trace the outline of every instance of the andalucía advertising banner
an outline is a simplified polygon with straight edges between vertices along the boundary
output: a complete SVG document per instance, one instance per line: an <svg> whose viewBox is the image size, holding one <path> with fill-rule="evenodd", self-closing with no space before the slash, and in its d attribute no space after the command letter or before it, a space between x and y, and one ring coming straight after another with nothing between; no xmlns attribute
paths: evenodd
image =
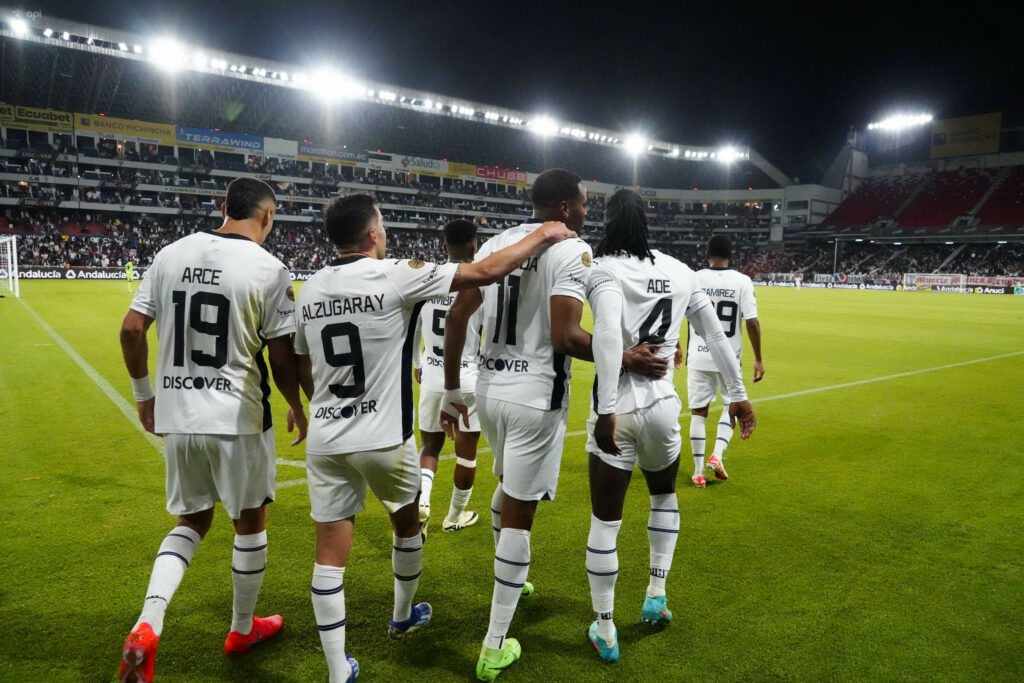
<svg viewBox="0 0 1024 683"><path fill-rule="evenodd" d="M75 267L70 268L47 266L18 266L18 279L27 279L96 280L123 280L127 278L123 268ZM135 271L136 282L142 278L144 272L141 268ZM6 278L6 271L0 270L0 277Z"/></svg>
<svg viewBox="0 0 1024 683"><path fill-rule="evenodd" d="M229 133L211 130L177 126L176 135L178 142L200 148L218 151L262 154L264 147L263 137L237 133Z"/></svg>

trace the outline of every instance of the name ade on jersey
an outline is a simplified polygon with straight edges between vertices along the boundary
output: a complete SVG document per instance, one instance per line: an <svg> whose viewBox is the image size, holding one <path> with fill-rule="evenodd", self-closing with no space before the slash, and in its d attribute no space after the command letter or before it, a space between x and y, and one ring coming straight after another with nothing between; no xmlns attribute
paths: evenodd
<svg viewBox="0 0 1024 683"><path fill-rule="evenodd" d="M669 280L653 279L648 281L646 292L649 293L670 293L672 292Z"/></svg>
<svg viewBox="0 0 1024 683"><path fill-rule="evenodd" d="M384 309L384 294L374 294L364 296L313 302L302 307L302 313L303 321L338 316L380 311Z"/></svg>
<svg viewBox="0 0 1024 683"><path fill-rule="evenodd" d="M185 283L219 285L222 270L218 269L195 267L186 267L183 272L180 282ZM127 265L126 268L131 268Z"/></svg>

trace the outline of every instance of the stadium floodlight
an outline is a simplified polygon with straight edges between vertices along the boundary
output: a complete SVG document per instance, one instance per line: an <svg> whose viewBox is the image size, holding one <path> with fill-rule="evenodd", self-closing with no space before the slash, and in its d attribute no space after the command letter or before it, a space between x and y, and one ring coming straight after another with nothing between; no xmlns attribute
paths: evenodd
<svg viewBox="0 0 1024 683"><path fill-rule="evenodd" d="M878 122L871 123L867 126L869 130L883 130L891 132L897 132L909 128L926 124L932 122L934 117L930 114L898 114L889 117Z"/></svg>
<svg viewBox="0 0 1024 683"><path fill-rule="evenodd" d="M712 154L712 158L717 158L717 160L723 163L731 163L736 160L742 158L742 154L732 146L726 146L719 149L716 157L715 153Z"/></svg>
<svg viewBox="0 0 1024 683"><path fill-rule="evenodd" d="M674 157L678 157L680 152L679 148L673 148L670 153L670 156Z"/></svg>
<svg viewBox="0 0 1024 683"><path fill-rule="evenodd" d="M47 28L43 31L43 35L48 38L52 36L53 35L53 31L51 28Z"/></svg>
<svg viewBox="0 0 1024 683"><path fill-rule="evenodd" d="M28 34L29 30L28 24L25 20L18 18L14 18L9 21L10 28L16 36L23 36Z"/></svg>
<svg viewBox="0 0 1024 683"><path fill-rule="evenodd" d="M118 46L119 50L123 52L127 52L128 50L128 46L124 43L119 43Z"/></svg>
<svg viewBox="0 0 1024 683"><path fill-rule="evenodd" d="M66 41L70 40L70 33L66 31L65 31L61 34L61 38Z"/></svg>
<svg viewBox="0 0 1024 683"><path fill-rule="evenodd" d="M136 54L142 54L143 50L142 46L137 44L133 46L133 52Z"/></svg>
<svg viewBox="0 0 1024 683"><path fill-rule="evenodd" d="M179 70L185 60L185 53L183 48L176 40L169 38L162 38L155 41L150 47L150 53L151 61L159 67L171 71Z"/></svg>
<svg viewBox="0 0 1024 683"><path fill-rule="evenodd" d="M625 139L624 146L625 151L632 156L637 156L643 153L647 146L647 142L644 137L637 134L631 134Z"/></svg>
<svg viewBox="0 0 1024 683"><path fill-rule="evenodd" d="M296 73L292 74L292 80L298 87L303 88L307 85L308 81L307 75L301 72Z"/></svg>
<svg viewBox="0 0 1024 683"><path fill-rule="evenodd" d="M337 101L343 98L358 98L367 96L367 91L365 87L356 81L330 68L324 68L315 72L309 82L308 87L316 96L328 102Z"/></svg>
<svg viewBox="0 0 1024 683"><path fill-rule="evenodd" d="M552 117L544 115L531 120L528 125L534 132L544 137L549 137L557 133L559 128L558 124Z"/></svg>

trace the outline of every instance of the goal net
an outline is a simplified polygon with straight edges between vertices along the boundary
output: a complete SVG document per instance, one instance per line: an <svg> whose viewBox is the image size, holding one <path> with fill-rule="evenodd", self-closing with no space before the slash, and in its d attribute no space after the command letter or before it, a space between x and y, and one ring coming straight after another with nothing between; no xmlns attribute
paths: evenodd
<svg viewBox="0 0 1024 683"><path fill-rule="evenodd" d="M963 274L938 274L904 273L902 283L904 291L948 291L967 292L967 276Z"/></svg>
<svg viewBox="0 0 1024 683"><path fill-rule="evenodd" d="M16 236L11 235L7 236L0 236L0 295L20 297L19 288L17 257L17 247Z"/></svg>

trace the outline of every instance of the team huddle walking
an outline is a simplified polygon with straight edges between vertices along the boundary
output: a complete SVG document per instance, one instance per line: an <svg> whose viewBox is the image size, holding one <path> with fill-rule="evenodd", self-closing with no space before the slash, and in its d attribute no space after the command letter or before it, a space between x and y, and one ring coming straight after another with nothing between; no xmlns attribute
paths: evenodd
<svg viewBox="0 0 1024 683"><path fill-rule="evenodd" d="M470 507L481 432L491 450L497 483L489 501L495 551L491 614L475 670L479 680L492 680L522 657L523 647L509 634L520 597L530 595L531 532L539 501L555 499L567 424L572 358L596 364L587 442L592 510L585 563L596 618L586 632L602 661L617 662L620 650L615 622L616 541L631 472L639 465L650 495L650 581L639 612L644 622L671 622L665 588L679 530L676 478L682 441L679 420L682 407L669 366L679 363L682 318L689 319L688 356L707 355L699 385L690 380L691 443L699 480L703 483L703 420L716 390L726 404L721 423L749 438L756 421L739 373L739 319L744 318L755 350L755 382L763 375L753 290L724 281L708 287L701 274L740 275L722 268L722 243L709 249L713 270L700 273L649 247L643 200L626 189L609 199L606 230L595 253L579 236L586 214L586 189L576 174L555 168L540 175L532 187L533 219L492 238L478 249L474 223L455 220L444 228L448 264L386 259L387 239L380 210L369 195L333 199L324 211L324 225L339 258L312 276L295 298L287 269L260 246L272 230L275 200L271 187L255 179L237 179L228 186L222 228L186 237L163 249L146 272L121 329L122 347L142 425L165 438L167 510L179 519L159 548L141 614L124 644L119 677L126 681L151 681L166 609L212 520L215 503L222 502L237 530L232 558L233 615L224 650L239 655L280 630L283 618L254 616L267 556L266 507L274 499L275 459L265 347L275 383L288 404L287 425L306 446L306 469L316 544L310 593L331 682L355 681L360 667L346 650L345 570L353 540L354 518L364 509L367 486L384 507L391 521L394 606L386 635L395 640L430 624L432 605L416 601L431 518L430 497L445 436L454 440L456 461L451 502L440 527L460 534L480 518ZM146 334L155 320L158 340L156 393L149 379ZM420 452L414 441L413 379L420 382ZM595 315L593 336L579 325L587 302ZM720 479L726 476L719 449L707 464Z"/></svg>

